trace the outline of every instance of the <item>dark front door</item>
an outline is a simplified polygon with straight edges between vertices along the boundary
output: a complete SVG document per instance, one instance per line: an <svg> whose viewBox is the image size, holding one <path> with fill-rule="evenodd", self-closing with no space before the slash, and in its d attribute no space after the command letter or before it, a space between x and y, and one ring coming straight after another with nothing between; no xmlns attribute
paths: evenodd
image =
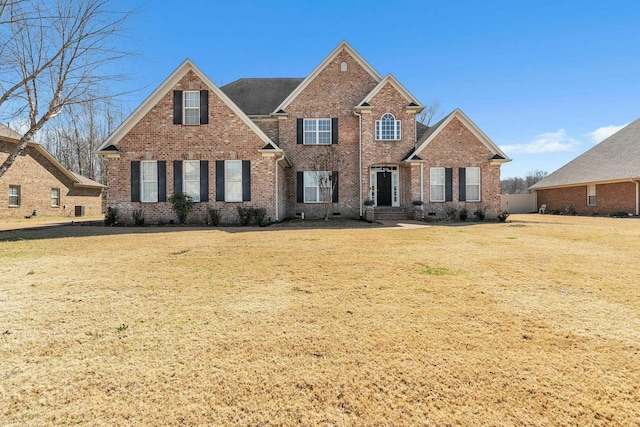
<svg viewBox="0 0 640 427"><path fill-rule="evenodd" d="M377 197L377 206L391 206L392 204L391 192L392 172L377 172L377 188L378 192Z"/></svg>

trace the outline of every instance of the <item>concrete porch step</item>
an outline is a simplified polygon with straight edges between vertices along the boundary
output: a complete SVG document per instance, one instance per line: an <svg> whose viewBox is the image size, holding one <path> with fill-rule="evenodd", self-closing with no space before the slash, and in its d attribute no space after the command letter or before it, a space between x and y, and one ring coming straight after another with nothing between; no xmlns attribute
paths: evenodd
<svg viewBox="0 0 640 427"><path fill-rule="evenodd" d="M406 209L402 207L394 207L380 206L376 206L374 211L375 213L375 220L403 220L408 219L408 215Z"/></svg>

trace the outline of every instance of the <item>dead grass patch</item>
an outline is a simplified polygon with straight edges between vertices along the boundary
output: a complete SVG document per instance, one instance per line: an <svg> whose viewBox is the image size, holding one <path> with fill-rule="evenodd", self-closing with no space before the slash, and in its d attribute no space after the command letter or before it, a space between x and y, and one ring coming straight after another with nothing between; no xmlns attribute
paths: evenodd
<svg viewBox="0 0 640 427"><path fill-rule="evenodd" d="M511 215L512 223L482 223L460 227L438 226L421 229L356 228L350 229L281 228L264 230L178 229L122 229L66 227L24 240L0 239L0 402L0 424L38 426L72 424L111 425L637 425L640 414L640 267L634 257L640 250L640 221L623 219Z"/></svg>

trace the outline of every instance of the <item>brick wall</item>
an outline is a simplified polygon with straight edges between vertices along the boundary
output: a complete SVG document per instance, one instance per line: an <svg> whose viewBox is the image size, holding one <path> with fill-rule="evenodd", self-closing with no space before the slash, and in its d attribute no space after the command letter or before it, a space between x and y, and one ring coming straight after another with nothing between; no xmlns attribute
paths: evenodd
<svg viewBox="0 0 640 427"><path fill-rule="evenodd" d="M265 145L264 141L198 78L191 70L126 134L118 144L118 149L123 153L120 158L108 160L108 205L118 208L122 221L131 222L131 211L142 208L146 221L151 223L177 220L169 202L151 203L131 203L130 184L130 161L151 160L166 160L167 199L173 194L173 160L209 160L209 202L198 203L188 218L188 222L203 222L207 204L222 210L222 223L234 223L238 221L237 206L260 207L267 209L267 219L275 216L275 170L273 157L264 157L257 151ZM237 203L215 202L215 160L251 160L251 201ZM173 90L202 90L209 89L209 125L173 125Z"/></svg>
<svg viewBox="0 0 640 427"><path fill-rule="evenodd" d="M636 213L636 184L632 182L617 183L596 185L596 203L594 207L587 204L587 186L583 185L581 186L542 190L537 190L537 202L539 207L543 204L547 204L547 210L551 212L555 210L562 212L569 206L572 206L578 214L585 215L597 214L602 215L609 215L614 212L619 212Z"/></svg>
<svg viewBox="0 0 640 427"><path fill-rule="evenodd" d="M0 179L0 218L21 218L29 215L37 208L39 216L75 216L75 205L85 207L85 215L98 215L102 214L101 197L102 189L76 188L73 182L36 149L28 146L25 151L18 157L10 168ZM20 185L20 207L9 207L9 185ZM16 144L0 141L0 163L5 160ZM51 207L51 188L60 188L60 202L58 207ZM66 210L63 205L67 205Z"/></svg>

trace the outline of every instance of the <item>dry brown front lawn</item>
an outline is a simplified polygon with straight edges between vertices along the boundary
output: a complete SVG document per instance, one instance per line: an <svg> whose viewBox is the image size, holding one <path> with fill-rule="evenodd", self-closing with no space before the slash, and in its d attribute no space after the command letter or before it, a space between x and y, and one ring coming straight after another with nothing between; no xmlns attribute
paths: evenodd
<svg viewBox="0 0 640 427"><path fill-rule="evenodd" d="M374 227L314 229L308 228L231 229L70 227L0 233L0 425L341 425L640 425L640 220L526 215L512 215L510 223L482 223L414 229Z"/></svg>

